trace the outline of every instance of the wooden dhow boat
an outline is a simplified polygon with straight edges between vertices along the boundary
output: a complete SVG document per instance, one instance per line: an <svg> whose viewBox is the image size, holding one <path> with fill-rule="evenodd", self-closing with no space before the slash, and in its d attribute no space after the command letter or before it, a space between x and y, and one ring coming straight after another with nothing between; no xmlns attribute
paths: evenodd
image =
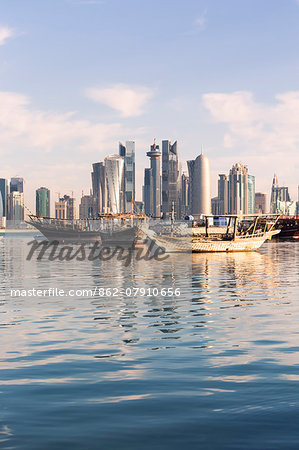
<svg viewBox="0 0 299 450"><path fill-rule="evenodd" d="M207 215L203 217L205 221L205 226L199 233L195 226L192 230L192 234L188 233L184 235L174 235L173 233L165 234L157 234L152 230L144 228L143 231L151 241L154 241L156 245L164 248L166 252L211 252L227 252L254 251L260 248L265 241L270 239L280 231L274 228L280 215L255 215L245 216L231 215L221 216L227 219L227 224L226 228L219 228L219 232L215 232L215 227L212 228L213 232L209 233L209 223L215 216Z"/></svg>

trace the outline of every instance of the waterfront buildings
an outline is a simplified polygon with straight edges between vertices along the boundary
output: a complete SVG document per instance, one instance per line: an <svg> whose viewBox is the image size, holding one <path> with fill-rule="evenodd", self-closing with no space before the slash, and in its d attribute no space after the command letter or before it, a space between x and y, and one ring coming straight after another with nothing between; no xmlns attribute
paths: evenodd
<svg viewBox="0 0 299 450"><path fill-rule="evenodd" d="M149 153L147 151L147 155L150 159L150 169L145 169L144 182L144 195L145 213L150 216L154 218L161 218L161 153L158 146L155 142L151 145Z"/></svg>
<svg viewBox="0 0 299 450"><path fill-rule="evenodd" d="M8 183L6 179L2 178L0 178L0 218L7 217L8 207Z"/></svg>
<svg viewBox="0 0 299 450"><path fill-rule="evenodd" d="M128 213L132 212L132 200L135 199L135 141L126 141L126 144L119 143L119 155L123 158L124 162L123 176L122 185L121 189L123 193L123 212Z"/></svg>
<svg viewBox="0 0 299 450"><path fill-rule="evenodd" d="M277 177L274 173L271 190L270 211L271 213L276 214L292 215L296 214L296 202L292 202L289 194L288 187L283 186L279 186Z"/></svg>
<svg viewBox="0 0 299 450"><path fill-rule="evenodd" d="M60 219L64 219L75 220L76 218L76 211L75 198L71 197L67 195L62 196L64 197L59 198L59 199L55 204L55 218Z"/></svg>
<svg viewBox="0 0 299 450"><path fill-rule="evenodd" d="M198 216L203 214L207 215L211 214L211 190L210 171L209 160L205 155L201 154L194 160L187 161L189 173L190 187L191 211L192 216Z"/></svg>
<svg viewBox="0 0 299 450"><path fill-rule="evenodd" d="M153 194L152 189L153 185L152 176L152 169L147 167L144 171L144 176L143 195L144 211L147 216L151 216L152 215L153 207Z"/></svg>
<svg viewBox="0 0 299 450"><path fill-rule="evenodd" d="M167 217L174 210L177 217L180 215L180 200L179 196L180 192L179 166L178 156L177 143L176 140L173 144L168 140L163 140L162 143L162 211L163 217Z"/></svg>
<svg viewBox="0 0 299 450"><path fill-rule="evenodd" d="M13 192L17 192L24 193L24 179L20 177L12 177L10 181L10 193Z"/></svg>
<svg viewBox="0 0 299 450"><path fill-rule="evenodd" d="M184 173L182 173L181 176L180 198L180 216L178 216L182 219L187 215L190 213L190 194L189 177Z"/></svg>
<svg viewBox="0 0 299 450"><path fill-rule="evenodd" d="M121 189L123 185L124 162L124 158L118 155L110 155L104 158L105 164L105 168L107 180L109 200L110 212L115 213L119 213L123 212L123 193Z"/></svg>
<svg viewBox="0 0 299 450"><path fill-rule="evenodd" d="M24 179L19 177L15 177L10 179L10 191L8 195L8 212L7 216L8 220L15 224L21 221L24 221Z"/></svg>
<svg viewBox="0 0 299 450"><path fill-rule="evenodd" d="M16 224L22 221L24 221L24 196L23 192L13 191L9 193L8 200L8 208L9 212L8 219L14 224Z"/></svg>
<svg viewBox="0 0 299 450"><path fill-rule="evenodd" d="M93 208L93 212L95 216L99 214L108 212L108 191L106 173L105 164L102 162L97 162L92 165L93 169L92 174L91 172L92 184Z"/></svg>
<svg viewBox="0 0 299 450"><path fill-rule="evenodd" d="M255 194L255 213L258 214L265 214L268 212L267 203L267 195L268 194L259 192Z"/></svg>
<svg viewBox="0 0 299 450"><path fill-rule="evenodd" d="M41 217L50 217L50 190L44 187L42 187L36 190L36 216Z"/></svg>
<svg viewBox="0 0 299 450"><path fill-rule="evenodd" d="M255 176L248 174L248 168L239 162L233 165L227 177L225 174L219 174L218 187L218 196L212 199L212 213L216 215L233 214L241 215L244 214L255 214Z"/></svg>
<svg viewBox="0 0 299 450"><path fill-rule="evenodd" d="M94 199L92 194L88 195L83 195L83 193L82 192L81 202L79 206L79 218L82 219L89 218L93 218L94 216Z"/></svg>

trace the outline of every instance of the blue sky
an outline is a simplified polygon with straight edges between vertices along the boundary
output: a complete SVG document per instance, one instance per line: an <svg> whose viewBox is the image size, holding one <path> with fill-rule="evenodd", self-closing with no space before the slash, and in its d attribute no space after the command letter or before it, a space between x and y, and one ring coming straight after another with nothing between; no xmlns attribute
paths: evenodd
<svg viewBox="0 0 299 450"><path fill-rule="evenodd" d="M26 181L26 203L33 210L35 189L43 184L51 189L54 202L55 192L68 193L73 189L79 198L82 188L86 194L90 185L90 167L92 162L102 160L104 156L118 151L118 141L136 140L138 200L141 196L141 187L144 167L148 165L145 154L154 137L159 141L163 139L178 140L181 161L197 157L202 143L211 163L213 195L217 195L217 173L227 172L234 162L240 161L248 165L250 173L256 175L256 190L269 192L273 173L277 173L280 182L290 186L292 197L296 200L299 168L299 84L299 2L295 0L163 0L157 1L111 0L0 0L0 152L2 177L23 176Z"/></svg>

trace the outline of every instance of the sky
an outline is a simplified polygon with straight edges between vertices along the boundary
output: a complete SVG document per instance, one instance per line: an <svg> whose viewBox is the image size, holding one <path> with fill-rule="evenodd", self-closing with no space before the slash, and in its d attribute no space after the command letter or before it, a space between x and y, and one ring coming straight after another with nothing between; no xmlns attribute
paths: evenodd
<svg viewBox="0 0 299 450"><path fill-rule="evenodd" d="M137 200L141 200L141 190L144 168L150 166L146 154L155 137L159 144L162 139L178 140L179 157L187 171L185 161L196 158L203 148L210 161L212 181L212 196L217 195L217 178L219 173L227 173L233 164L239 161L248 166L249 173L256 176L256 191L270 192L273 173L277 173L279 184L289 186L292 199L297 200L299 178L299 1L293 0L94 0L0 0L0 178L19 176L25 178L25 205L35 212L35 189L45 185L51 190L52 206L59 193L70 195L73 190L78 202L82 192L89 194L91 163L103 160L106 155L118 153L118 141L136 140Z"/></svg>

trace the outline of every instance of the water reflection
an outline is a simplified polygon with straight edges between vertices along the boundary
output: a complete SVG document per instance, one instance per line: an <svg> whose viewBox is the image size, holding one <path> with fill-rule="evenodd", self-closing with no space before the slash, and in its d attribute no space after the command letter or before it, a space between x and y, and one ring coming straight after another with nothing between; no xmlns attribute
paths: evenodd
<svg viewBox="0 0 299 450"><path fill-rule="evenodd" d="M226 411L230 423L234 423L232 414L247 414L246 421L251 410L273 406L274 397L267 389L269 380L279 384L283 398L278 399L280 405L290 397L289 390L298 380L298 360L299 354L297 322L299 310L298 303L299 247L291 243L270 243L255 253L172 255L165 261L134 261L126 268L121 261L91 261L75 262L26 260L27 241L19 239L4 239L0 243L1 284L0 323L1 340L0 355L0 373L1 391L22 400L22 404L33 404L35 408L30 417L35 424L41 414L48 425L56 414L62 423L67 405L74 402L84 410L80 424L92 416L95 421L90 433L115 423L116 410L102 408L119 406L122 415L118 421L128 427L137 420L127 404L133 402L141 422L145 411L153 407L151 420L175 422L184 413L181 422L196 423L196 434L199 424L215 420L209 415ZM56 287L70 289L95 288L118 288L118 296L54 297L37 298L29 297L11 298L8 291L13 288L43 288ZM126 289L154 288L159 289L160 295L125 296ZM13 407L8 409L20 431L24 416ZM179 296L162 296L161 289L180 289ZM43 400L51 414L42 410L36 392L44 394ZM93 408L97 406L102 410L101 421L96 421ZM9 415L4 415L0 422L10 427ZM43 439L50 439L50 432L43 427ZM167 407L167 419L160 412Z"/></svg>

